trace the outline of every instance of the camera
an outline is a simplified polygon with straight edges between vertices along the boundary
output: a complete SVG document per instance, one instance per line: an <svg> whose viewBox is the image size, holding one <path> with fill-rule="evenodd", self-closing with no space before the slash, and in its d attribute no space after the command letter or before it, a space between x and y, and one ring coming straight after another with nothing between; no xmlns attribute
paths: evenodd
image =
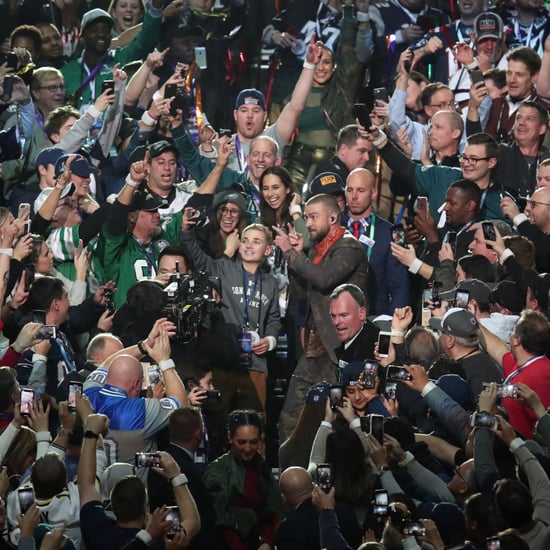
<svg viewBox="0 0 550 550"><path fill-rule="evenodd" d="M165 302L163 306L163 314L176 325L176 334L174 339L180 343L187 343L197 336L199 327L215 310L218 304L215 296L216 292L221 299L222 293L220 277L210 277L204 272L196 272L189 275L178 272L171 276L168 284L164 290Z"/></svg>
<svg viewBox="0 0 550 550"><path fill-rule="evenodd" d="M207 390L206 392L206 396L205 403L212 403L221 401L222 393L220 390Z"/></svg>

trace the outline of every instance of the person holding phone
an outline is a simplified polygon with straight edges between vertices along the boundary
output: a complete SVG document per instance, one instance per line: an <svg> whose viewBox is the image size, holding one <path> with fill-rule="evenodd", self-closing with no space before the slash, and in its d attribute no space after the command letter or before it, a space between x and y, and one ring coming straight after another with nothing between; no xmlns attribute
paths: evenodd
<svg viewBox="0 0 550 550"><path fill-rule="evenodd" d="M274 545L275 528L284 514L282 501L278 486L258 449L263 431L262 422L257 412L249 410L235 410L227 416L227 435L230 446L230 450L209 465L204 479L214 504L217 520L218 532L228 548L254 548L260 550L270 550Z"/></svg>

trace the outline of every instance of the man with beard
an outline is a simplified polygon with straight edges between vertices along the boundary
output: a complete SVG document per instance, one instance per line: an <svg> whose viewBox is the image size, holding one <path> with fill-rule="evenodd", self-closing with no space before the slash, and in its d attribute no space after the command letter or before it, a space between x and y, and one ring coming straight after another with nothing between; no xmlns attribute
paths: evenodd
<svg viewBox="0 0 550 550"><path fill-rule="evenodd" d="M101 94L103 82L112 78L114 64L124 65L128 62L145 58L153 49L157 42L161 25L162 11L162 0L152 0L150 7L144 18L141 31L128 46L116 48L111 56L109 52L111 41L111 31L114 25L114 20L107 12L99 8L93 9L87 12L82 19L80 37L84 47L81 57L72 61L63 67L62 71L67 87L67 95L75 98L78 106L90 104Z"/></svg>
<svg viewBox="0 0 550 550"><path fill-rule="evenodd" d="M133 163L123 188L109 211L105 224L100 234L95 254L100 262L102 274L97 276L105 281L112 280L116 282L115 304L117 308L125 302L127 291L138 281L155 277L157 272L157 264L159 253L168 245L178 245L182 219L182 212L175 213L164 230L161 226L161 220L159 209L163 204L162 200L148 191L134 192L146 174L146 166L149 160L147 153L145 159Z"/></svg>
<svg viewBox="0 0 550 550"><path fill-rule="evenodd" d="M368 294L369 304L369 314L374 315L386 314L391 316L396 307L404 307L410 303L408 274L405 267L392 256L389 246L391 239L391 223L374 213L373 204L378 194L374 174L363 168L357 168L351 172L347 179L345 193L347 208L347 223L343 223L363 246L369 262L368 287L361 289Z"/></svg>
<svg viewBox="0 0 550 550"><path fill-rule="evenodd" d="M335 383L337 379L337 358L334 350L339 344L337 333L327 313L330 307L330 294L336 286L346 283L352 283L361 288L366 288L368 265L367 257L362 245L340 224L340 213L337 201L333 196L322 194L315 196L308 201L305 208L306 225L312 245L307 256L303 251L303 237L295 232L288 234L277 228L273 228L277 234L274 242L281 250L290 270L299 275L307 286L304 290L307 294L309 309L302 332L302 344L304 349L290 382L285 403L280 416L279 434L281 442L287 437L295 423L299 411L304 403L307 391L314 384L323 380Z"/></svg>

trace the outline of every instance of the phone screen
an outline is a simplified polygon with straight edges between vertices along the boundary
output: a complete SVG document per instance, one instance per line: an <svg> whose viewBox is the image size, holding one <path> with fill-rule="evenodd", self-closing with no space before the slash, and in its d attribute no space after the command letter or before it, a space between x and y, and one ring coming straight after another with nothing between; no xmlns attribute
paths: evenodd
<svg viewBox="0 0 550 550"><path fill-rule="evenodd" d="M82 394L82 389L83 385L79 382L72 382L69 384L68 403L68 408L72 411L76 410L76 394Z"/></svg>
<svg viewBox="0 0 550 550"><path fill-rule="evenodd" d="M469 291L465 290L456 290L455 297L455 307L460 308L467 309L468 303L469 303L470 295Z"/></svg>
<svg viewBox="0 0 550 550"><path fill-rule="evenodd" d="M332 472L330 464L319 464L317 467L318 483L319 487L326 493L330 492L332 485Z"/></svg>
<svg viewBox="0 0 550 550"><path fill-rule="evenodd" d="M384 432L384 417L381 415L372 414L369 415L370 419L370 428L369 432L372 436L376 438L381 445L383 444Z"/></svg>
<svg viewBox="0 0 550 550"><path fill-rule="evenodd" d="M389 348L391 336L391 332L380 332L378 339L378 352L379 356L383 357L387 357L389 353Z"/></svg>
<svg viewBox="0 0 550 550"><path fill-rule="evenodd" d="M336 410L337 407L341 407L343 403L343 390L342 386L330 386L330 399L331 409Z"/></svg>
<svg viewBox="0 0 550 550"><path fill-rule="evenodd" d="M18 496L21 514L24 515L29 509L35 501L34 492L32 487L22 488L18 489Z"/></svg>
<svg viewBox="0 0 550 550"><path fill-rule="evenodd" d="M30 412L34 399L35 394L34 390L30 389L22 388L20 394L20 410L21 414L26 416L30 416Z"/></svg>

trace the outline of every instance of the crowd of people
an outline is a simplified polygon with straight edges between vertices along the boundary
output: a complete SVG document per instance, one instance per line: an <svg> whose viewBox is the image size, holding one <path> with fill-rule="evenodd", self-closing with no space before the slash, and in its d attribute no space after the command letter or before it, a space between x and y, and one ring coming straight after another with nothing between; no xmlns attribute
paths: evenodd
<svg viewBox="0 0 550 550"><path fill-rule="evenodd" d="M24 0L0 5L0 183L0 548L133 550L142 548L260 550L330 549L550 549L550 150L550 12L543 1L433 0L111 0ZM401 206L383 216L385 186ZM267 70L262 69L262 52L271 52Z"/></svg>

